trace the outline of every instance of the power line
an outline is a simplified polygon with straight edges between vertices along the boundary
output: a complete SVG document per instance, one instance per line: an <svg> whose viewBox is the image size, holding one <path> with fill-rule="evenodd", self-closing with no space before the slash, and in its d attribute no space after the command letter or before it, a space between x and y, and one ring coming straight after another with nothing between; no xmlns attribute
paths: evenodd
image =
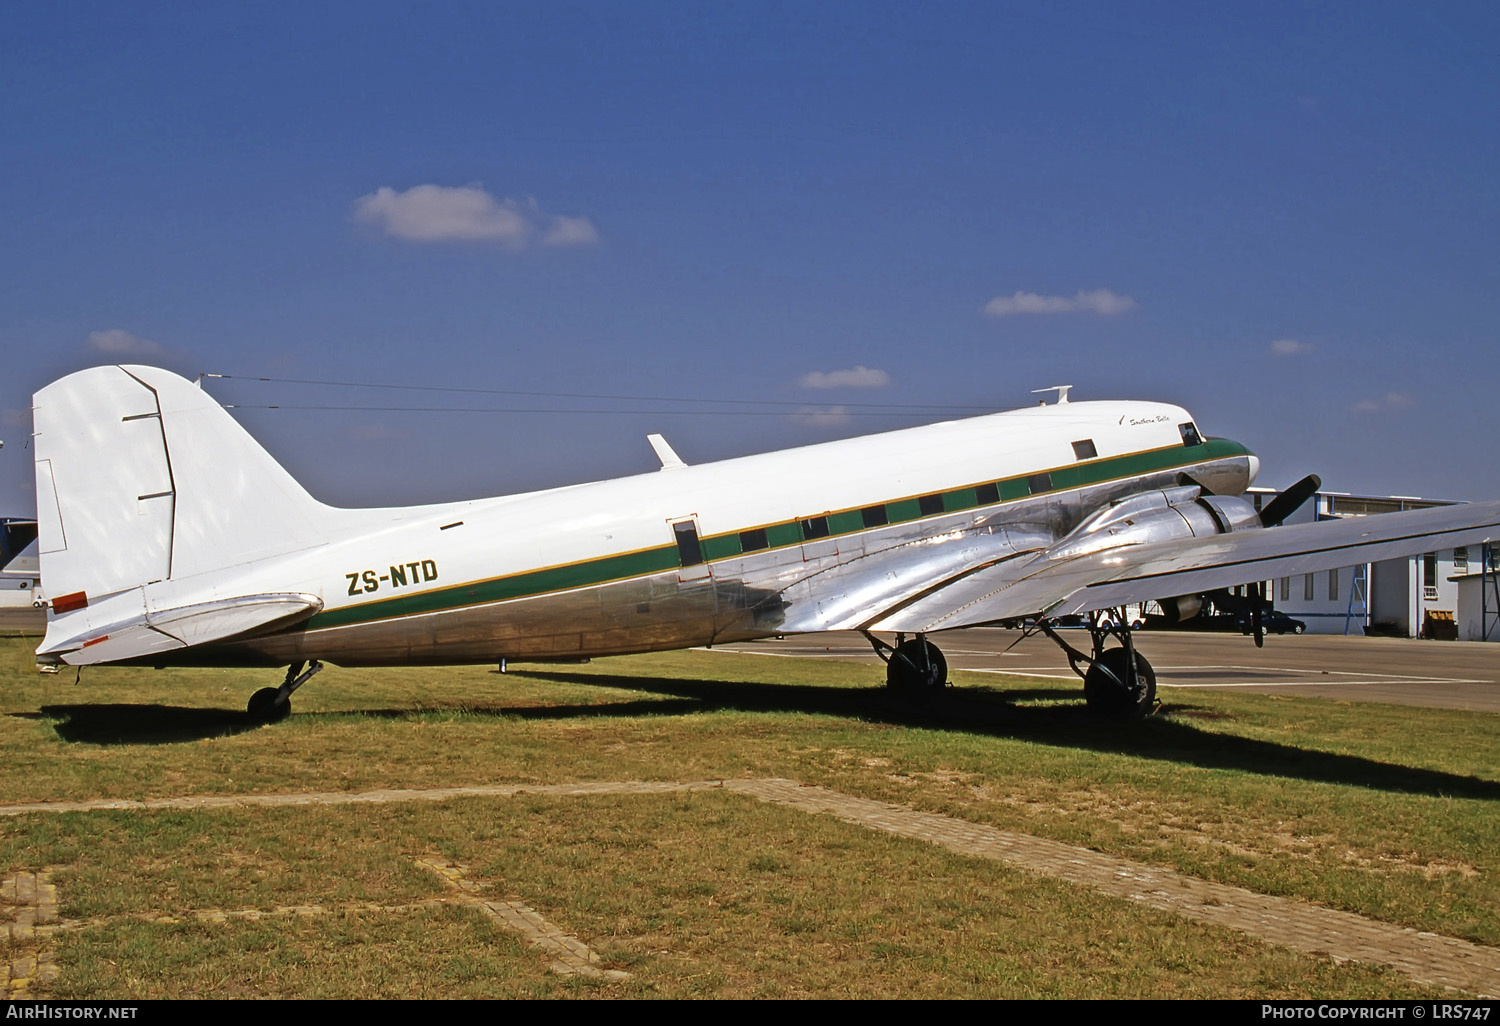
<svg viewBox="0 0 1500 1026"><path fill-rule="evenodd" d="M785 410L806 411L812 404L806 401L730 399L707 397L642 396L635 395L554 392L404 384L392 384L251 376L204 372L201 377L206 378L329 387L381 389L491 395L541 399L566 399L625 402L678 403L748 406L773 406L780 410L703 411L532 409L316 405L261 405L233 404L235 408L258 408L342 410L359 411L573 413L584 412L611 413L675 412L684 413L779 413ZM991 407L930 404L843 403L830 404L845 410L853 409L885 411L889 414L912 415L931 413L993 412Z"/></svg>
<svg viewBox="0 0 1500 1026"><path fill-rule="evenodd" d="M224 403L225 409L373 412L532 414L533 414L691 416L774 416L781 417L802 415L808 417L850 416L871 417L932 417L936 408L920 408L884 407L876 409L848 410L841 404L819 407L803 404L797 409L761 410L698 410L542 408L377 406L341 405ZM949 412L958 408L942 407Z"/></svg>

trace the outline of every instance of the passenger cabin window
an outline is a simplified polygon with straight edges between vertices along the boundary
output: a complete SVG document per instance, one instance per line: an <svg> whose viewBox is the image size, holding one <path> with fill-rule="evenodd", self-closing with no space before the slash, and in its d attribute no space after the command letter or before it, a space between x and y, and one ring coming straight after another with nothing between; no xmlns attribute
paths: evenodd
<svg viewBox="0 0 1500 1026"><path fill-rule="evenodd" d="M767 533L764 527L740 531L739 537L742 552L748 552L762 550L768 547Z"/></svg>
<svg viewBox="0 0 1500 1026"><path fill-rule="evenodd" d="M1095 444L1092 439L1083 439L1072 443L1075 459L1082 460L1092 459L1097 457L1097 450Z"/></svg>
<svg viewBox="0 0 1500 1026"><path fill-rule="evenodd" d="M828 521L826 516L818 516L802 520L801 525L804 540L812 540L829 536L829 528Z"/></svg>
<svg viewBox="0 0 1500 1026"><path fill-rule="evenodd" d="M1191 422L1187 422L1179 426L1180 433L1185 446L1196 446L1202 444L1202 439L1195 425Z"/></svg>
<svg viewBox="0 0 1500 1026"><path fill-rule="evenodd" d="M1039 494L1045 492L1050 491L1052 487L1050 473L1044 473L1040 474L1032 475L1027 478L1028 487L1031 494Z"/></svg>
<svg viewBox="0 0 1500 1026"><path fill-rule="evenodd" d="M867 528L872 528L888 524L889 520L885 505L878 505L861 509L861 515L863 526Z"/></svg>
<svg viewBox="0 0 1500 1026"><path fill-rule="evenodd" d="M980 505L996 504L999 500L999 492L998 485L992 482L976 485L976 502Z"/></svg>
<svg viewBox="0 0 1500 1026"><path fill-rule="evenodd" d="M681 521L672 525L682 567L694 566L703 563L701 547L696 528L695 523L691 521Z"/></svg>
<svg viewBox="0 0 1500 1026"><path fill-rule="evenodd" d="M918 502L921 515L926 516L939 514L945 511L942 495L937 494L930 494L919 497Z"/></svg>

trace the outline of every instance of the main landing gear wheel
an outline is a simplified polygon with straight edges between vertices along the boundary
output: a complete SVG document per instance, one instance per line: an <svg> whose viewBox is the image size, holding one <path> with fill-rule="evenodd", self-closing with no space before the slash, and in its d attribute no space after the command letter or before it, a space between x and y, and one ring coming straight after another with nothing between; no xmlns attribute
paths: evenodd
<svg viewBox="0 0 1500 1026"><path fill-rule="evenodd" d="M1114 720L1139 718L1149 715L1155 705L1156 681L1152 665L1142 656L1122 647L1107 650L1095 658L1084 677L1085 696L1089 709L1097 715ZM1130 657L1134 657L1134 674L1130 670Z"/></svg>
<svg viewBox="0 0 1500 1026"><path fill-rule="evenodd" d="M291 713L290 700L278 702L280 688L268 687L256 691L251 697L247 705L247 711L252 721L262 723L275 723L285 719Z"/></svg>
<svg viewBox="0 0 1500 1026"><path fill-rule="evenodd" d="M945 686L947 679L947 667L945 658L937 646L924 639L913 639L904 642L893 650L887 663L887 686L894 691L911 694L935 692Z"/></svg>

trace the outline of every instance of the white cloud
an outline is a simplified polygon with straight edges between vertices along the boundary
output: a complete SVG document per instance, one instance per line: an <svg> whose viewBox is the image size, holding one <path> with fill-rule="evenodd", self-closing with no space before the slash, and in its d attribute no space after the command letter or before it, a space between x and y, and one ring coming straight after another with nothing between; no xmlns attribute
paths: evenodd
<svg viewBox="0 0 1500 1026"><path fill-rule="evenodd" d="M1290 356L1310 353L1316 349L1314 344L1294 339L1277 339L1270 342L1270 350L1273 355L1280 356Z"/></svg>
<svg viewBox="0 0 1500 1026"><path fill-rule="evenodd" d="M541 241L543 245L554 246L593 245L599 242L598 232L586 217L574 217L556 216L543 234Z"/></svg>
<svg viewBox="0 0 1500 1026"><path fill-rule="evenodd" d="M850 420L850 415L848 409L842 405L822 408L808 407L789 415L795 423L827 427L842 425Z"/></svg>
<svg viewBox="0 0 1500 1026"><path fill-rule="evenodd" d="M113 356L156 356L165 355L166 349L156 342L133 334L120 328L90 332L87 341L88 348L96 352Z"/></svg>
<svg viewBox="0 0 1500 1026"><path fill-rule="evenodd" d="M983 309L988 316L1001 317L1019 314L1047 314L1085 312L1105 316L1117 315L1136 308L1138 304L1133 298L1115 293L1107 288L1088 291L1081 290L1071 297L1058 295L1046 296L1035 293L1019 291L1008 297L998 297L988 302Z"/></svg>
<svg viewBox="0 0 1500 1026"><path fill-rule="evenodd" d="M890 374L882 370L868 368L862 365L856 365L850 368L828 372L816 371L805 373L796 381L799 387L807 389L854 388L886 388L891 382Z"/></svg>
<svg viewBox="0 0 1500 1026"><path fill-rule="evenodd" d="M1362 399L1351 408L1356 412L1365 413L1383 412L1407 409L1416 405L1415 399L1408 394L1394 391L1390 391L1381 397Z"/></svg>
<svg viewBox="0 0 1500 1026"><path fill-rule="evenodd" d="M456 187L423 184L400 193L387 186L354 201L353 220L374 226L388 235L410 242L485 241L520 250L537 240L549 246L594 245L600 240L597 231L587 218L544 214L534 200L496 199L478 185Z"/></svg>

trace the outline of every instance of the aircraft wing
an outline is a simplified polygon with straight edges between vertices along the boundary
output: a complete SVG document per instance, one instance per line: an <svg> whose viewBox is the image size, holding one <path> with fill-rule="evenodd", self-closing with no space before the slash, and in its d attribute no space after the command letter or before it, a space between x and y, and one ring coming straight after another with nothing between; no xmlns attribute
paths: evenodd
<svg viewBox="0 0 1500 1026"><path fill-rule="evenodd" d="M37 543L38 527L36 520L0 520L0 573L25 574L35 576L39 573L39 564Z"/></svg>
<svg viewBox="0 0 1500 1026"><path fill-rule="evenodd" d="M875 612L860 627L878 631L929 632L1042 614L1057 616L1208 591L1257 581L1348 566L1487 541L1500 537L1500 502L1484 502L1313 523L1247 530L1201 538L1118 546L1071 558L1053 559L1044 551L1028 559L977 565Z"/></svg>

